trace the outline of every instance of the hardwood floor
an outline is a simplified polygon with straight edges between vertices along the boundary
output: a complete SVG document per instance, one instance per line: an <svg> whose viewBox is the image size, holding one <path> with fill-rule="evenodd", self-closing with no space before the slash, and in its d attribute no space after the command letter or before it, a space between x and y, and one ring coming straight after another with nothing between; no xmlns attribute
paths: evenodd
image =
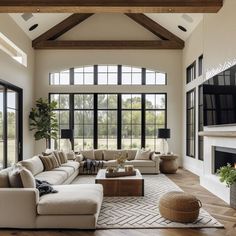
<svg viewBox="0 0 236 236"><path fill-rule="evenodd" d="M133 230L129 229L125 230L99 230L95 231L57 230L42 230L38 231L26 230L0 230L0 236L9 236L13 235L22 236L147 236L145 235L152 236L236 236L236 210L232 209L228 205L218 198L199 185L199 180L197 176L185 170L180 169L175 175L166 175L185 191L191 193L195 195L201 200L203 204L203 208L208 211L211 215L221 222L225 227L225 229L213 229L215 228L207 229L143 229Z"/></svg>

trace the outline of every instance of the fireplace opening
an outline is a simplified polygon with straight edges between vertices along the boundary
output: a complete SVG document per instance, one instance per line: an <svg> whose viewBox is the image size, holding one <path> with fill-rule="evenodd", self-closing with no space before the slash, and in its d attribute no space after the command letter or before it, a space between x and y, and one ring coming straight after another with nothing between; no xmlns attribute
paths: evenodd
<svg viewBox="0 0 236 236"><path fill-rule="evenodd" d="M218 169L219 169L223 166L226 166L228 162L232 166L236 168L236 149L230 148L219 147L215 147L214 158L214 173L216 173Z"/></svg>

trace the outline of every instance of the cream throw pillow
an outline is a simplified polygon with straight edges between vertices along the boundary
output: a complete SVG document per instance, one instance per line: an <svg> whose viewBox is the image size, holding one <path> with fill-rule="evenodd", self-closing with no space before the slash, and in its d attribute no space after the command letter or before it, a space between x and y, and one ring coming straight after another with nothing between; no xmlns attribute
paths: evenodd
<svg viewBox="0 0 236 236"><path fill-rule="evenodd" d="M9 172L8 175L10 186L10 187L15 188L23 188L23 184L21 179L20 172L22 167L21 166L17 166L17 165L12 169L13 170Z"/></svg>
<svg viewBox="0 0 236 236"><path fill-rule="evenodd" d="M20 171L20 175L22 184L24 188L36 188L36 183L35 179L33 175L30 171L25 168L22 168Z"/></svg>
<svg viewBox="0 0 236 236"><path fill-rule="evenodd" d="M150 150L141 149L137 151L135 158L135 160L150 160L150 156L151 152Z"/></svg>

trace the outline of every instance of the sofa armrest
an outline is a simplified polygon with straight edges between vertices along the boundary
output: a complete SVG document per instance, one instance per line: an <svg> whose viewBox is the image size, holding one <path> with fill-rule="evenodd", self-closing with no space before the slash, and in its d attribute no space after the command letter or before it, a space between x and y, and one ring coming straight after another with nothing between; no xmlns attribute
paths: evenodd
<svg viewBox="0 0 236 236"><path fill-rule="evenodd" d="M78 162L82 162L84 158L82 154L77 154L76 157L75 161L76 160Z"/></svg>
<svg viewBox="0 0 236 236"><path fill-rule="evenodd" d="M35 226L37 211L37 205L39 201L39 193L37 189L29 188L0 188L0 227L19 228L34 228Z"/></svg>

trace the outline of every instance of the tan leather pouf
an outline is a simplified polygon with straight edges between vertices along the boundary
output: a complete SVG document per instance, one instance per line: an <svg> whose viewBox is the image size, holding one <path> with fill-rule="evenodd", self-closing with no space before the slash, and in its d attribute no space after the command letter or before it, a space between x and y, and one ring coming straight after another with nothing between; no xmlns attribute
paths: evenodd
<svg viewBox="0 0 236 236"><path fill-rule="evenodd" d="M201 202L195 196L183 192L179 192L173 191L174 192L169 192L163 195L160 200L159 205L159 210L161 215L168 220L183 223L191 223L198 219L199 211L202 206Z"/></svg>

